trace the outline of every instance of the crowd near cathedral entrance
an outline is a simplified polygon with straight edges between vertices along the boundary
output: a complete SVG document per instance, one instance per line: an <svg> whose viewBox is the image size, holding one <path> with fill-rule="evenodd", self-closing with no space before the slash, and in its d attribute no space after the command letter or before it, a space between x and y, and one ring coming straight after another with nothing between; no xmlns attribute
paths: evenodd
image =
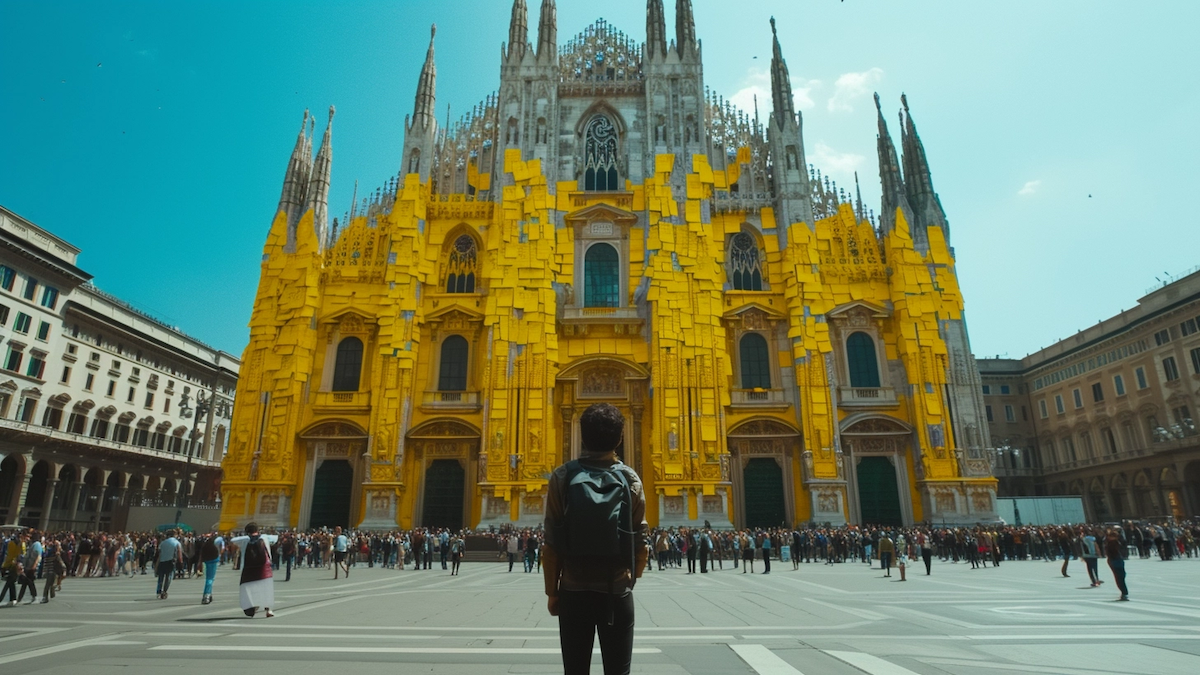
<svg viewBox="0 0 1200 675"><path fill-rule="evenodd" d="M970 354L949 234L908 101L877 102L877 135L883 200L877 213L808 163L788 67L772 20L771 103L764 115L746 113L707 87L691 3L680 1L674 39L669 39L661 2L648 2L643 42L601 19L560 41L554 1L545 1L533 41L525 2L516 2L500 58L498 88L456 121L438 121L434 39L478 40L450 29L431 35L404 137L399 173L336 219L329 212L334 109L319 139L305 110L268 240L224 468L223 528L257 519L261 525L482 528L542 523L549 473L582 451L579 417L591 403L611 403L627 421L618 454L643 477L651 524L771 527L804 523L965 521L985 519L994 511L995 478L960 457L977 458L989 439L960 431L986 429L978 373ZM902 130L898 151L887 122L898 104Z"/></svg>

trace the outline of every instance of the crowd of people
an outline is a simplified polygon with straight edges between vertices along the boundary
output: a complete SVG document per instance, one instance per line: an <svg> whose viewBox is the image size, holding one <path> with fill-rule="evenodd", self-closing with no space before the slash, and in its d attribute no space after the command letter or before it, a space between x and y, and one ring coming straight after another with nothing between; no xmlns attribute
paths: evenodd
<svg viewBox="0 0 1200 675"><path fill-rule="evenodd" d="M972 568L996 566L1006 561L1033 560L1061 562L1060 574L1068 577L1070 560L1082 560L1093 586L1103 583L1098 571L1099 559L1122 568L1117 587L1123 587L1123 561L1131 557L1167 559L1199 556L1200 522L1142 523L1128 521L1120 524L1060 526L892 527L863 526L746 529L736 530L707 527L653 528L643 540L650 562L647 571L685 570L689 574L729 568L744 573L770 573L772 563L791 562L794 570L805 564L876 563L888 576L897 565L923 563L926 574L932 573L932 560L969 564ZM156 576L156 596L166 600L173 579L205 578L201 603L211 603L213 578L221 565L242 570L242 551L234 537L217 532L46 533L16 529L3 538L3 586L0 592L0 606L50 602L62 589L65 578ZM347 576L354 566L423 570L439 568L457 576L470 535L512 571L519 564L524 573L540 573L545 537L541 527L470 532L431 527L381 532L345 532L341 530L283 531L269 537L269 566L289 580L294 569L333 571L335 577Z"/></svg>

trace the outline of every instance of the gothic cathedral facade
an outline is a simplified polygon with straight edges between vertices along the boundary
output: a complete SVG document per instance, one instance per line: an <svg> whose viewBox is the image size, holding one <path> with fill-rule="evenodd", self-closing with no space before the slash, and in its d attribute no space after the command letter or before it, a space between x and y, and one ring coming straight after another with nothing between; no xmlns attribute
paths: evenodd
<svg viewBox="0 0 1200 675"><path fill-rule="evenodd" d="M978 371L970 351L949 230L908 105L903 101L899 154L880 111L877 138L883 203L878 217L809 166L778 36L773 43L771 110L764 124L706 89L690 0L677 0L674 40L668 40L662 0L647 1L646 40L641 45L601 20L560 45L554 0L542 1L536 43L529 42L526 0L515 0L498 89L459 121L443 128L435 119L435 62L432 36L411 115L406 120L401 172L339 220L328 221L332 111L314 160L308 112L286 171L282 197L265 244L221 486L223 528L254 521L274 527L465 528L541 522L548 472L580 451L578 415L593 402L611 402L628 421L621 456L644 477L652 525L774 526L807 523L971 523L995 519L995 488Z"/></svg>

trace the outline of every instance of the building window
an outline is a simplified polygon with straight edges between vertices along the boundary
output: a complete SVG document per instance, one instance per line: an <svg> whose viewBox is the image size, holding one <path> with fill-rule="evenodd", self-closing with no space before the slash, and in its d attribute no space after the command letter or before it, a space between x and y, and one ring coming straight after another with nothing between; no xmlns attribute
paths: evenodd
<svg viewBox="0 0 1200 675"><path fill-rule="evenodd" d="M12 292L16 275L14 270L8 266L0 265L0 287L7 291Z"/></svg>
<svg viewBox="0 0 1200 675"><path fill-rule="evenodd" d="M111 440L121 443L128 443L131 429L129 425L125 424L118 424L114 426L114 432Z"/></svg>
<svg viewBox="0 0 1200 675"><path fill-rule="evenodd" d="M96 438L106 439L108 436L109 421L95 418L92 423L89 435Z"/></svg>
<svg viewBox="0 0 1200 675"><path fill-rule="evenodd" d="M87 415L76 412L74 412L69 415L66 431L78 434L83 434L86 429L86 423Z"/></svg>
<svg viewBox="0 0 1200 675"><path fill-rule="evenodd" d="M741 291L763 291L762 282L761 257L757 242L753 236L746 232L739 232L732 237L730 244L729 262L728 271L733 289Z"/></svg>
<svg viewBox="0 0 1200 675"><path fill-rule="evenodd" d="M438 391L465 391L467 387L469 348L467 340L462 335L451 335L442 342L440 355Z"/></svg>
<svg viewBox="0 0 1200 675"><path fill-rule="evenodd" d="M62 409L53 407L47 407L45 410L43 415L42 426L57 430L61 426L62 420Z"/></svg>
<svg viewBox="0 0 1200 675"><path fill-rule="evenodd" d="M0 325L7 325L8 320L10 311L9 307L5 305L0 305Z"/></svg>
<svg viewBox="0 0 1200 675"><path fill-rule="evenodd" d="M91 392L94 384L94 375L90 373L86 375L84 390Z"/></svg>
<svg viewBox="0 0 1200 675"><path fill-rule="evenodd" d="M17 332L23 334L28 334L31 324L32 318L28 315L22 312L18 312L14 324L13 329Z"/></svg>
<svg viewBox="0 0 1200 675"><path fill-rule="evenodd" d="M1200 374L1200 347L1191 349L1189 353L1193 369L1193 373Z"/></svg>
<svg viewBox="0 0 1200 675"><path fill-rule="evenodd" d="M1113 377L1114 390L1117 396L1124 396L1126 392L1125 387L1123 380L1123 375L1118 374Z"/></svg>
<svg viewBox="0 0 1200 675"><path fill-rule="evenodd" d="M142 428L134 430L133 441L133 445L140 447L147 447L149 435L148 429Z"/></svg>
<svg viewBox="0 0 1200 675"><path fill-rule="evenodd" d="M5 362L5 369L11 371L16 372L20 370L24 355L22 351L14 348L10 345L8 353Z"/></svg>
<svg viewBox="0 0 1200 675"><path fill-rule="evenodd" d="M1122 422L1122 433L1124 442L1127 449L1133 449L1138 446L1135 427L1133 423L1129 421Z"/></svg>
<svg viewBox="0 0 1200 675"><path fill-rule="evenodd" d="M1102 402L1104 398L1102 383L1097 382L1097 383L1092 384L1092 393L1094 402Z"/></svg>
<svg viewBox="0 0 1200 675"><path fill-rule="evenodd" d="M1138 390L1147 389L1148 384L1144 368L1140 366L1135 369L1135 375L1137 383Z"/></svg>
<svg viewBox="0 0 1200 675"><path fill-rule="evenodd" d="M585 255L584 284L585 307L620 307L620 298L619 254L614 247L605 243L597 243L588 248Z"/></svg>
<svg viewBox="0 0 1200 675"><path fill-rule="evenodd" d="M154 392L147 392L145 399L144 407L148 409L152 409L154 402Z"/></svg>
<svg viewBox="0 0 1200 675"><path fill-rule="evenodd" d="M1192 334L1196 333L1200 327L1200 319L1196 318L1192 318L1180 323L1180 329L1181 335L1185 337Z"/></svg>
<svg viewBox="0 0 1200 675"><path fill-rule="evenodd" d="M1015 411L1012 405L1005 405L1005 417L1007 422L1015 422Z"/></svg>
<svg viewBox="0 0 1200 675"><path fill-rule="evenodd" d="M27 376L40 380L43 376L45 365L44 359L37 355L37 352L34 352L29 360L28 366L26 372Z"/></svg>
<svg viewBox="0 0 1200 675"><path fill-rule="evenodd" d="M1071 462L1077 461L1075 446L1073 440L1069 437L1062 438L1062 442L1066 461Z"/></svg>
<svg viewBox="0 0 1200 675"><path fill-rule="evenodd" d="M171 399L164 399L163 413L169 413L171 406Z"/></svg>
<svg viewBox="0 0 1200 675"><path fill-rule="evenodd" d="M45 286L43 292L41 300L41 305L52 310L56 309L59 293L57 289L49 286Z"/></svg>
<svg viewBox="0 0 1200 675"><path fill-rule="evenodd" d="M25 300L33 301L35 297L38 284L38 280L33 277L27 277L22 296Z"/></svg>
<svg viewBox="0 0 1200 675"><path fill-rule="evenodd" d="M1055 404L1057 413L1061 415L1065 413L1065 408L1063 399L1061 395L1057 394L1055 396Z"/></svg>
<svg viewBox="0 0 1200 675"><path fill-rule="evenodd" d="M37 405L37 399L30 397L24 397L18 411L18 419L22 422L32 424Z"/></svg>
<svg viewBox="0 0 1200 675"><path fill-rule="evenodd" d="M1095 457L1094 445L1089 431L1085 431L1080 434L1080 436L1083 442L1083 447L1085 455L1088 459Z"/></svg>
<svg viewBox="0 0 1200 675"><path fill-rule="evenodd" d="M1157 346L1161 346L1169 342L1171 338L1170 335L1169 329L1164 329L1155 333L1154 338Z"/></svg>
<svg viewBox="0 0 1200 675"><path fill-rule="evenodd" d="M359 390L363 350L363 342L357 337L348 337L341 340L337 349L333 379L332 390L336 392L355 391Z"/></svg>
<svg viewBox="0 0 1200 675"><path fill-rule="evenodd" d="M127 402L132 403L134 400L136 391L135 387L130 387L128 391Z"/></svg>
<svg viewBox="0 0 1200 675"><path fill-rule="evenodd" d="M1001 395L1008 395L1011 393L1011 389L1009 385L1000 385L1000 391Z"/></svg>
<svg viewBox="0 0 1200 675"><path fill-rule="evenodd" d="M602 115L597 115L588 122L585 132L584 183L584 191L613 191L621 189L617 168L617 131L611 120Z"/></svg>
<svg viewBox="0 0 1200 675"><path fill-rule="evenodd" d="M1049 415L1048 414L1048 407L1045 399L1043 399L1038 401L1040 417L1043 419L1047 419Z"/></svg>
<svg viewBox="0 0 1200 675"><path fill-rule="evenodd" d="M1180 377L1179 372L1174 357L1166 357L1162 359L1162 364L1165 378L1168 382L1176 380Z"/></svg>
<svg viewBox="0 0 1200 675"><path fill-rule="evenodd" d="M1075 409L1079 409L1083 407L1083 402L1081 390L1077 388L1072 391L1074 405Z"/></svg>
<svg viewBox="0 0 1200 675"><path fill-rule="evenodd" d="M445 288L447 293L471 293L475 292L477 263L477 246L474 238L466 234L458 236L450 250L446 265L446 281Z"/></svg>
<svg viewBox="0 0 1200 675"><path fill-rule="evenodd" d="M876 388L880 386L880 380L875 343L871 336L866 333L859 331L850 335L846 341L847 359L849 369L851 387Z"/></svg>
<svg viewBox="0 0 1200 675"><path fill-rule="evenodd" d="M106 395L110 397L114 395L117 382L114 380L110 380L107 388Z"/></svg>
<svg viewBox="0 0 1200 675"><path fill-rule="evenodd" d="M982 385L982 391L983 395L991 395L991 389L990 385Z"/></svg>
<svg viewBox="0 0 1200 675"><path fill-rule="evenodd" d="M1103 427L1100 432L1105 448L1106 454L1111 455L1115 455L1118 451L1116 438L1110 427Z"/></svg>
<svg viewBox="0 0 1200 675"><path fill-rule="evenodd" d="M72 369L68 366L64 366L60 382L64 384L69 384Z"/></svg>
<svg viewBox="0 0 1200 675"><path fill-rule="evenodd" d="M1180 406L1173 409L1172 413L1175 423L1187 427L1187 421L1192 420L1188 406Z"/></svg>
<svg viewBox="0 0 1200 675"><path fill-rule="evenodd" d="M739 362L742 389L771 389L771 378L769 349L766 339L759 333L747 333L741 337L739 344Z"/></svg>
<svg viewBox="0 0 1200 675"><path fill-rule="evenodd" d="M993 422L994 420L993 410L991 405L986 405L985 408L986 418L988 422Z"/></svg>
<svg viewBox="0 0 1200 675"><path fill-rule="evenodd" d="M51 326L48 322L43 321L39 323L39 327L36 338L41 341L45 341L48 339Z"/></svg>

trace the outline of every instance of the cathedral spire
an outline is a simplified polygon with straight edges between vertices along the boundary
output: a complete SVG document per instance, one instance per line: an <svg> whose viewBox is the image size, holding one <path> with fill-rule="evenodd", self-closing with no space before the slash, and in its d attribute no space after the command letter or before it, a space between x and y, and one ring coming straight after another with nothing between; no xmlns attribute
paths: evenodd
<svg viewBox="0 0 1200 675"><path fill-rule="evenodd" d="M875 93L874 97L877 113L878 134L877 145L882 195L881 227L886 233L895 227L895 216L897 208L902 209L912 227L911 210L906 197L900 165L895 148L882 113L879 95Z"/></svg>
<svg viewBox="0 0 1200 675"><path fill-rule="evenodd" d="M319 246L325 247L328 236L328 195L330 186L332 155L331 135L333 118L335 113L335 107L330 105L328 122L315 160L312 167L311 176L306 196L304 212L312 210L314 221L314 233Z"/></svg>
<svg viewBox="0 0 1200 675"><path fill-rule="evenodd" d="M677 48L681 56L690 52L695 52L697 45L695 23L693 9L691 0L676 0L676 40Z"/></svg>
<svg viewBox="0 0 1200 675"><path fill-rule="evenodd" d="M557 21L555 0L543 0L540 11L539 24L537 57L541 59L545 57L553 59L557 53Z"/></svg>
<svg viewBox="0 0 1200 675"><path fill-rule="evenodd" d="M648 59L665 56L667 50L666 29L663 0L647 0L646 54Z"/></svg>
<svg viewBox="0 0 1200 675"><path fill-rule="evenodd" d="M771 17L770 21L773 37L773 53L771 67L771 74L774 114L777 124L782 128L787 120L795 120L794 102L789 73L786 63L781 52L781 47L777 35L775 19Z"/></svg>
<svg viewBox="0 0 1200 675"><path fill-rule="evenodd" d="M305 109L302 124L293 150L290 156L285 174L282 191L276 213L283 212L287 213L289 226L294 220L298 218L303 204L308 181L308 168L310 164L306 161L305 154L308 143L307 133L310 117L309 110Z"/></svg>
<svg viewBox="0 0 1200 675"><path fill-rule="evenodd" d="M916 214L919 225L923 227L936 226L946 227L946 218L938 198L933 188L931 174L923 144L918 134L908 106L906 95L902 94L901 99L903 109L902 148L903 176L907 197Z"/></svg>
<svg viewBox="0 0 1200 675"><path fill-rule="evenodd" d="M523 58L526 51L528 39L528 16L526 0L515 0L513 5L509 31L508 58L514 58L519 59Z"/></svg>
<svg viewBox="0 0 1200 675"><path fill-rule="evenodd" d="M419 79L414 106L414 111L410 126L426 129L432 129L436 122L435 117L435 105L436 71L434 45L434 38L436 34L436 23L431 28L431 37L425 61Z"/></svg>

